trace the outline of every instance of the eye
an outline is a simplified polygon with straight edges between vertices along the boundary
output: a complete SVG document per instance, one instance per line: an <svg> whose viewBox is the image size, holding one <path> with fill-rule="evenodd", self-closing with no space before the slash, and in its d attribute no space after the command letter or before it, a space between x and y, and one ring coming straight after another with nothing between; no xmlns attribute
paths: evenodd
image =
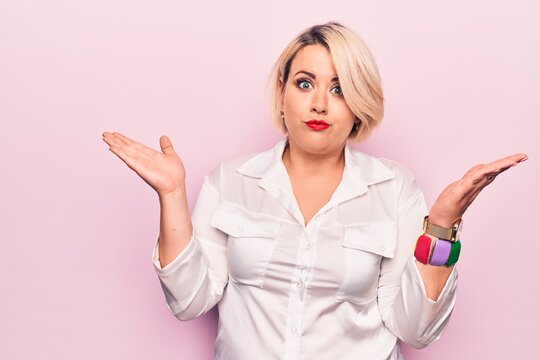
<svg viewBox="0 0 540 360"><path fill-rule="evenodd" d="M340 90L336 93L335 94L339 96L342 96L343 94L340 86L337 86L332 89L333 90L337 89Z"/></svg>
<svg viewBox="0 0 540 360"><path fill-rule="evenodd" d="M296 86L301 89L306 90L304 89L309 89L309 86L311 86L311 83L305 79L298 79L296 82ZM308 84L309 85L308 87L304 86L304 84Z"/></svg>

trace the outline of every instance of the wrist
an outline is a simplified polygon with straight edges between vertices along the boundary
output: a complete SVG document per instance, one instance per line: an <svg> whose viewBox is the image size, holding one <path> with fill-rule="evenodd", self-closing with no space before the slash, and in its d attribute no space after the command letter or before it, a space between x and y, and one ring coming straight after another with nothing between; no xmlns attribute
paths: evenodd
<svg viewBox="0 0 540 360"><path fill-rule="evenodd" d="M447 228L451 228L455 222L456 222L461 218L449 218L447 217L430 214L429 215L428 219L430 223L438 226Z"/></svg>
<svg viewBox="0 0 540 360"><path fill-rule="evenodd" d="M158 192L158 196L161 202L162 201L167 201L170 199L176 199L184 197L186 197L186 190L185 186L180 186L178 187L168 191L162 192Z"/></svg>
<svg viewBox="0 0 540 360"><path fill-rule="evenodd" d="M424 220L423 229L425 233L432 235L440 239L448 240L454 242L459 239L463 224L462 218L459 218L455 221L451 221L447 218L435 218L435 220L432 219L431 215L425 215Z"/></svg>
<svg viewBox="0 0 540 360"><path fill-rule="evenodd" d="M428 219L430 223L442 227L449 228L452 226L453 222L449 219L434 217L430 215Z"/></svg>

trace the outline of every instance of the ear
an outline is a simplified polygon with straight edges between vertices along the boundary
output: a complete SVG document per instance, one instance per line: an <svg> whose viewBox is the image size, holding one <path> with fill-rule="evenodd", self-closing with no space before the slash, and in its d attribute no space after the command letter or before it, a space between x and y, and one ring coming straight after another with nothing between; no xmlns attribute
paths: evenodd
<svg viewBox="0 0 540 360"><path fill-rule="evenodd" d="M284 89L283 77L281 77L278 79L277 88L277 93L279 100L280 107L283 108L283 87Z"/></svg>

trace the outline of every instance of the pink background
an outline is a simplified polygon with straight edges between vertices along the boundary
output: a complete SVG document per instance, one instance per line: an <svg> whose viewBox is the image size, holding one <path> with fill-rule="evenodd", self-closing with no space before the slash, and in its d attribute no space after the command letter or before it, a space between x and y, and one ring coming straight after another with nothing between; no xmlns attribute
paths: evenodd
<svg viewBox="0 0 540 360"><path fill-rule="evenodd" d="M407 359L528 359L534 356L540 331L538 264L539 166L540 35L539 8L534 1L410 1L406 2L352 1L197 2L124 0L66 1L4 0L0 2L0 220L0 359L212 359L217 322L217 310L190 322L179 322L168 312L150 257L160 221L157 194L110 151L101 138L102 131L118 131L157 149L159 135L168 134L187 167L190 207L195 199L204 176L221 159L241 153L266 150L281 138L270 121L266 88L267 73L285 45L305 27L330 20L340 21L357 31L372 49L381 71L387 106L383 125L358 149L402 162L412 170L425 193L429 207L445 186L463 175L471 166L519 152L528 153L529 160L500 175L477 199L465 216L457 305L447 331L438 342L422 351L403 346Z"/></svg>

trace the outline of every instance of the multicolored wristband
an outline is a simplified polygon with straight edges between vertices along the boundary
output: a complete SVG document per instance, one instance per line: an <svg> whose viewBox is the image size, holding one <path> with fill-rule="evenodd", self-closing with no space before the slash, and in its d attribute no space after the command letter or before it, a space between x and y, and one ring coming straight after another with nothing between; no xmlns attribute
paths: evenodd
<svg viewBox="0 0 540 360"><path fill-rule="evenodd" d="M447 268L453 265L458 261L461 248L461 244L460 239L454 242L443 239L432 238L424 233L417 240L415 245L414 254L415 258L420 262L424 264L430 264L436 266L440 266L445 265Z"/></svg>

